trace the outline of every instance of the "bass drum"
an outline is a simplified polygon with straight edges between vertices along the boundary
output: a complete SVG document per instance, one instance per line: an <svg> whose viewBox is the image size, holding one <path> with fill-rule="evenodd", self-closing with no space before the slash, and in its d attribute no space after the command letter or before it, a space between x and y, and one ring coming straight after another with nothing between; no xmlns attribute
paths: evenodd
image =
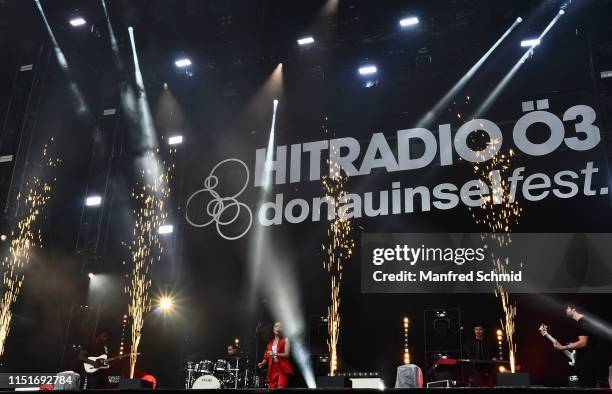
<svg viewBox="0 0 612 394"><path fill-rule="evenodd" d="M212 375L204 375L197 378L192 385L191 389L221 389L222 385L221 381Z"/></svg>

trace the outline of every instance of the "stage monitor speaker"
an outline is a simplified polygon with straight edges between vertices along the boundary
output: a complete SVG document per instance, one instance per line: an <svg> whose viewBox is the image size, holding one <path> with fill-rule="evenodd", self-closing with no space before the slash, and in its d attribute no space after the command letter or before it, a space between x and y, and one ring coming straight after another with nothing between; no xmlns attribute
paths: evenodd
<svg viewBox="0 0 612 394"><path fill-rule="evenodd" d="M497 373L497 382L496 387L526 387L530 386L530 377L528 373Z"/></svg>
<svg viewBox="0 0 612 394"><path fill-rule="evenodd" d="M143 379L131 379L123 378L119 381L119 385L118 388L121 389L135 390L138 389L152 389L153 387L151 382L142 380Z"/></svg>
<svg viewBox="0 0 612 394"><path fill-rule="evenodd" d="M344 376L318 376L317 379L317 388L351 388L352 386L351 382L349 378Z"/></svg>

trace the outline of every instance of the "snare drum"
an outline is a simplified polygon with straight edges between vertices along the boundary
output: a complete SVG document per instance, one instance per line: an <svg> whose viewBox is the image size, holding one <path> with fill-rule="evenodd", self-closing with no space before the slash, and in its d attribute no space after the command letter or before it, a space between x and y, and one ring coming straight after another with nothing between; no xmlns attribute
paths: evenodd
<svg viewBox="0 0 612 394"><path fill-rule="evenodd" d="M222 385L221 381L212 375L202 375L196 379L191 388L194 389L221 389Z"/></svg>

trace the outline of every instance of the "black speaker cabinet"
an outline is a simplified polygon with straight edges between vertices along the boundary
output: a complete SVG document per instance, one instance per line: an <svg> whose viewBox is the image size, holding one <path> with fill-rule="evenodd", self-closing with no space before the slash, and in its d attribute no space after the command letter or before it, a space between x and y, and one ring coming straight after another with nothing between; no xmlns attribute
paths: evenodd
<svg viewBox="0 0 612 394"><path fill-rule="evenodd" d="M119 383L118 389L126 389L130 390L135 389L150 389L152 388L152 384L151 382L139 379L132 379L122 378Z"/></svg>
<svg viewBox="0 0 612 394"><path fill-rule="evenodd" d="M528 387L530 384L530 377L528 373L497 373L497 382L496 387Z"/></svg>
<svg viewBox="0 0 612 394"><path fill-rule="evenodd" d="M340 376L318 376L317 379L317 388L348 388L352 387L350 379L348 377Z"/></svg>

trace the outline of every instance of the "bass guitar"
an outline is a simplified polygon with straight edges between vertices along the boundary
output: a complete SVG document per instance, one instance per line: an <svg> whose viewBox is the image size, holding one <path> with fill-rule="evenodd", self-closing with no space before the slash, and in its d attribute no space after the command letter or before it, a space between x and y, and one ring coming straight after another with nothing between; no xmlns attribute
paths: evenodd
<svg viewBox="0 0 612 394"><path fill-rule="evenodd" d="M576 359L576 350L563 350L563 352L569 359L569 365L573 367L574 365L575 367ZM539 333L540 331L541 335L547 338L554 344L557 340L549 334L547 330L547 326L543 324L541 324L539 328Z"/></svg>

